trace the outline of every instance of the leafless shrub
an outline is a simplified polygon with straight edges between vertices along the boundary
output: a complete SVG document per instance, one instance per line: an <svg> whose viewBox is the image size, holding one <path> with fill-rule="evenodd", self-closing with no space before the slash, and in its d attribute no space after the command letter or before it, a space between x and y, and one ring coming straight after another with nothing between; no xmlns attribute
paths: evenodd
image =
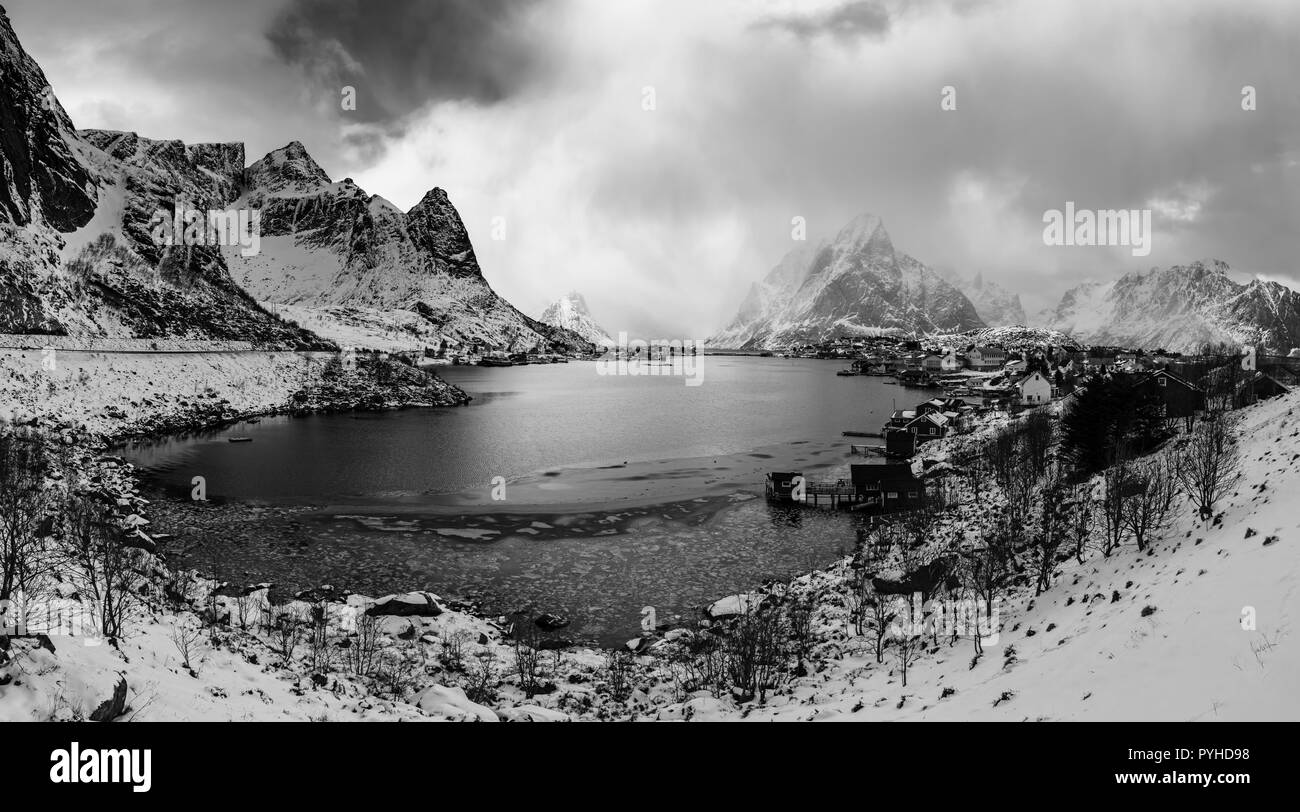
<svg viewBox="0 0 1300 812"><path fill-rule="evenodd" d="M192 656L197 652L198 644L204 634L198 620L191 615L186 615L177 618L172 633L172 641L178 653L181 657L183 667L197 677L197 673L192 662Z"/></svg>
<svg viewBox="0 0 1300 812"><path fill-rule="evenodd" d="M483 704L494 701L497 697L497 689L500 682L501 669L495 651L488 649L476 654L467 668L461 686L466 693L467 698L476 703Z"/></svg>
<svg viewBox="0 0 1300 812"><path fill-rule="evenodd" d="M302 636L302 621L292 609L284 609L276 614L273 622L272 641L275 650L287 664L292 660Z"/></svg>
<svg viewBox="0 0 1300 812"><path fill-rule="evenodd" d="M515 668L521 688L529 699L539 693L544 677L540 647L542 640L542 636L530 618L526 618L521 622L516 624L513 636L513 651Z"/></svg>
<svg viewBox="0 0 1300 812"><path fill-rule="evenodd" d="M760 703L765 701L767 691L777 686L784 674L786 662L784 641L789 636L782 615L770 607L750 608L734 621L724 637L727 650L727 674L731 687L746 697L756 697Z"/></svg>
<svg viewBox="0 0 1300 812"><path fill-rule="evenodd" d="M135 607L139 606L139 588L142 578L131 565L135 551L121 544L121 532L112 515L104 505L88 497L76 497L66 505L65 534L77 571L79 591L91 600L101 633L107 638L116 640L124 634L127 621Z"/></svg>
<svg viewBox="0 0 1300 812"><path fill-rule="evenodd" d="M1177 493L1177 487L1173 469L1164 458L1155 458L1140 466L1133 475L1134 484L1130 496L1123 505L1123 519L1139 550L1145 550L1147 541L1167 528L1172 518L1172 511Z"/></svg>
<svg viewBox="0 0 1300 812"><path fill-rule="evenodd" d="M463 671L465 667L468 648L473 637L471 633L463 629L458 629L442 637L442 646L439 653L440 660L444 667L452 671Z"/></svg>
<svg viewBox="0 0 1300 812"><path fill-rule="evenodd" d="M412 650L412 643L400 646L395 646L384 649L379 656L375 676L381 691L387 694L394 701L403 699L408 692L417 687L424 674L423 658L416 651Z"/></svg>
<svg viewBox="0 0 1300 812"><path fill-rule="evenodd" d="M632 681L636 663L634 655L625 649L616 649L607 652L604 665L604 676L610 690L611 698L617 702L625 702L630 696L632 689Z"/></svg>
<svg viewBox="0 0 1300 812"><path fill-rule="evenodd" d="M1175 468L1176 478L1195 506L1201 519L1212 519L1217 502L1230 490L1240 475L1240 463L1234 435L1234 420L1226 413L1205 416L1181 447L1176 457Z"/></svg>
<svg viewBox="0 0 1300 812"><path fill-rule="evenodd" d="M380 619L375 616L359 613L356 622L356 634L347 650L348 666L353 673L361 677L371 677L375 670L382 636L380 632Z"/></svg>

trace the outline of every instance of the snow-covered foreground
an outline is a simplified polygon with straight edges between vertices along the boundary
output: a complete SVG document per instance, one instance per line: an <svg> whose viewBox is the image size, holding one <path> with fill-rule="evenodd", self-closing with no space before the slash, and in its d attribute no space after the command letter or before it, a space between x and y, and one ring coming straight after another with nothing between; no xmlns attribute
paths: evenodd
<svg viewBox="0 0 1300 812"><path fill-rule="evenodd" d="M7 665L0 666L0 720L87 718L124 678L128 720L290 719L386 720L417 719L550 721L568 719L708 720L1238 720L1299 718L1300 651L1293 638L1300 580L1300 515L1287 497L1300 491L1300 397L1299 392L1240 412L1242 476L1212 524L1200 523L1185 503L1169 531L1142 554L1130 543L1106 558L1094 551L1082 564L1067 560L1042 596L1020 586L1001 605L999 636L977 659L969 637L928 646L910 666L906 688L890 651L878 665L869 638L854 633L846 598L852 571L849 558L772 591L813 599L811 644L804 675L792 677L760 700L738 701L725 691L694 690L682 680L682 644L708 630L680 629L653 635L620 656L586 647L530 653L509 636L511 618L478 618L469 607L421 593L374 600L355 595L305 595L274 610L303 621L292 645L257 619L266 606L266 590L231 584L210 602L211 582L194 573L169 573L162 561L142 553L148 593L118 647L68 636L14 638ZM144 399L171 398L166 381L191 365L273 364L277 356L251 355L223 359L174 357L148 362L162 366L127 369L117 360L98 371L103 381L89 384L104 401L67 417L99 427L123 422L102 414L127 383L147 385L133 397L140 422L150 420ZM111 491L127 511L148 515L126 464L74 446L74 470ZM374 618L374 667L359 669L353 661L366 608ZM971 533L979 508L970 502L957 506L947 538ZM951 449L970 440L957 436L928 447L924 455L945 470ZM741 613L761 600L732 596L711 607L714 615ZM324 647L309 641L313 607L327 619ZM51 400L32 405L74 409L87 398L63 400L57 380ZM527 644L530 618L513 618ZM532 692L520 672L532 670Z"/></svg>
<svg viewBox="0 0 1300 812"><path fill-rule="evenodd" d="M820 659L817 673L797 681L792 690L746 712L749 719L911 720L1273 720L1300 718L1300 648L1294 635L1300 615L1300 513L1292 498L1300 489L1300 395L1294 394L1245 409L1241 430L1242 477L1225 504L1220 525L1200 524L1189 505L1162 540L1141 555L1130 543L1107 559L1095 554L1082 565L1067 563L1050 590L1034 600L1031 593L1015 596L1001 607L1001 638L973 665L973 645L967 638L950 647L946 641L911 665L906 689L889 659L877 666L865 642L853 643L843 607L823 606L823 631L838 649L863 651ZM731 718L736 708L701 699L695 719ZM813 582L834 583L836 574L817 574Z"/></svg>

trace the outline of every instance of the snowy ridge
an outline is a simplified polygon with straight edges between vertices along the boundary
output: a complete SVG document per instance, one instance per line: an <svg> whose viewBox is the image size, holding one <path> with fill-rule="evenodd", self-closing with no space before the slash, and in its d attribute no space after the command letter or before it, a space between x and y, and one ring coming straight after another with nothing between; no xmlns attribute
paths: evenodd
<svg viewBox="0 0 1300 812"><path fill-rule="evenodd" d="M1277 283L1257 279L1243 285L1228 278L1229 265L1216 259L1130 273L1110 283L1086 283L1068 291L1054 310L1041 314L1037 321L1044 326L1067 332L1089 343L1190 352L1207 343L1260 344L1283 352L1300 345L1300 293Z"/></svg>

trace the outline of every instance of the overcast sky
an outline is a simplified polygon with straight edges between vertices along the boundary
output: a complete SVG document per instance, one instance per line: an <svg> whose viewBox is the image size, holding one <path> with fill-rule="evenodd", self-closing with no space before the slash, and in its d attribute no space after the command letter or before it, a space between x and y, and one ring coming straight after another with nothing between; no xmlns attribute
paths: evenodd
<svg viewBox="0 0 1300 812"><path fill-rule="evenodd" d="M188 141L244 141L250 159L299 139L333 178L348 177L406 209L434 185L445 188L465 219L489 282L530 314L569 289L580 290L605 328L668 338L703 338L731 319L748 286L791 249L791 217L805 217L810 238L832 234L859 212L880 214L897 248L933 266L992 279L1022 294L1031 313L1079 281L1209 257L1224 259L1245 278L1258 274L1300 287L1300 55L1300 2L970 0L775 2L728 0L221 0L5 0L16 30L78 126L120 129ZM1128 249L1044 246L1043 213L1068 201L1087 209L1152 208L1155 232L1150 256L1134 257ZM957 110L941 111L941 88L955 87ZM344 85L356 87L357 110L340 109ZM1241 109L1245 85L1256 88L1257 110ZM493 217L505 217L505 240L491 240Z"/></svg>

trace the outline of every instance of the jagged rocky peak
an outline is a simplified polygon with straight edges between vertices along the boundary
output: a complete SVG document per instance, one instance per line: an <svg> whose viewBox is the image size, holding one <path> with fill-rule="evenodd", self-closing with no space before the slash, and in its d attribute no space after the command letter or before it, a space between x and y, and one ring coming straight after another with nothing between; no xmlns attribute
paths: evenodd
<svg viewBox="0 0 1300 812"><path fill-rule="evenodd" d="M1092 343L1191 351L1206 343L1261 343L1284 351L1300 343L1300 293L1283 285L1256 280L1241 285L1231 279L1229 264L1215 258L1185 264L1132 272L1107 284L1087 283L1066 292L1057 307L1046 316L1050 326L1064 330Z"/></svg>
<svg viewBox="0 0 1300 812"><path fill-rule="evenodd" d="M329 176L310 155L302 143L295 140L284 147L272 151L249 167L246 173L247 186L278 194L297 192L309 192L331 183Z"/></svg>
<svg viewBox="0 0 1300 812"><path fill-rule="evenodd" d="M443 189L435 187L425 194L423 198L407 212L408 230L415 244L446 264L447 270L455 276L480 276L481 274L468 233L459 214Z"/></svg>
<svg viewBox="0 0 1300 812"><path fill-rule="evenodd" d="M187 144L179 140L164 140L147 138L132 132L92 129L78 130L80 138L124 165L176 177L210 173L221 180L222 191L218 196L226 196L241 185L244 170L245 152L244 144L239 142Z"/></svg>
<svg viewBox="0 0 1300 812"><path fill-rule="evenodd" d="M62 232L72 231L89 221L96 207L97 193L91 172L75 158L72 146L76 138L72 122L52 91L42 70L23 49L4 10L0 7L0 178L0 224L24 226L34 222L44 222Z"/></svg>

